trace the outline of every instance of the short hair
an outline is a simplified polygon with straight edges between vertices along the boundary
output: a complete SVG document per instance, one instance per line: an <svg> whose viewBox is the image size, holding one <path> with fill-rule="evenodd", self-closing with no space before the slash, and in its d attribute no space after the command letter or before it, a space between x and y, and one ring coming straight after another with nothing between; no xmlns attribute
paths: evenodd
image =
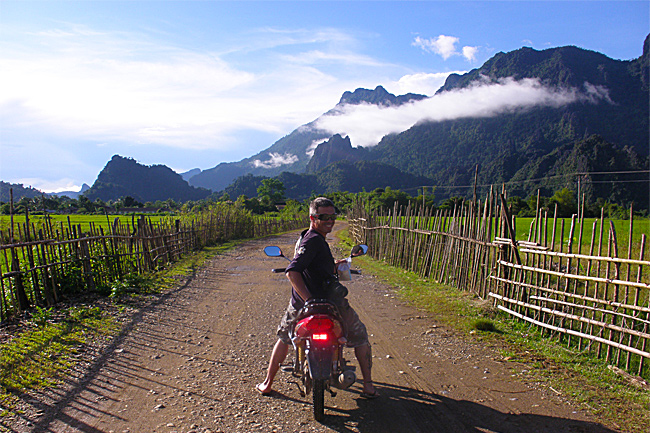
<svg viewBox="0 0 650 433"><path fill-rule="evenodd" d="M316 198L311 202L309 207L310 215L316 215L318 212L318 208L321 207L335 207L333 201L325 197L319 197L317 198Z"/></svg>

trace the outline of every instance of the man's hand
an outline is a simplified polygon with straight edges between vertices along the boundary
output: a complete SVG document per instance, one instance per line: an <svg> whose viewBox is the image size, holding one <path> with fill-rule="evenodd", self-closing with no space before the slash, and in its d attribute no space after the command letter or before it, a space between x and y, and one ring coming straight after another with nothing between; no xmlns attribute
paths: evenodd
<svg viewBox="0 0 650 433"><path fill-rule="evenodd" d="M288 271L286 274L294 289L303 300L306 301L311 298L311 295L305 284L301 273L296 271Z"/></svg>

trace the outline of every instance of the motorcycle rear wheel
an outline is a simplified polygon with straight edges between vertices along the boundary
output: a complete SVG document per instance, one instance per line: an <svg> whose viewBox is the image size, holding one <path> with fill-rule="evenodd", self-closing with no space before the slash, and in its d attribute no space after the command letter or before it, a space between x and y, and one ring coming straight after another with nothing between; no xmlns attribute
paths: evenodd
<svg viewBox="0 0 650 433"><path fill-rule="evenodd" d="M324 398L325 384L325 380L314 380L312 390L313 394L313 406L314 420L321 422L324 418Z"/></svg>

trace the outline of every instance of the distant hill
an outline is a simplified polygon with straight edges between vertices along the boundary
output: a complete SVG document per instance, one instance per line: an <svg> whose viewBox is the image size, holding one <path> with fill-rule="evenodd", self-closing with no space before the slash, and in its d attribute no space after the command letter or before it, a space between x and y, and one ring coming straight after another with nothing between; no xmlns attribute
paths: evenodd
<svg viewBox="0 0 650 433"><path fill-rule="evenodd" d="M180 173L181 176L184 180L189 182L190 179L196 175L200 173L201 173L201 169L197 168L195 168L186 172Z"/></svg>
<svg viewBox="0 0 650 433"><path fill-rule="evenodd" d="M345 161L356 162L367 158L367 152L363 147L353 148L349 137L342 138L340 134L334 134L329 140L318 145L314 151L314 153L306 168L306 173L315 173L334 163L341 161Z"/></svg>
<svg viewBox="0 0 650 433"><path fill-rule="evenodd" d="M285 193L288 198L303 200L308 198L314 193L322 194L340 191L345 191L354 193L363 191L364 187L368 191L378 188L390 187L394 189L408 190L414 194L419 186L431 184L431 179L421 176L416 176L404 173L393 167L370 161L361 161L353 162L341 160L316 173L296 173L284 172L275 177L285 185ZM247 174L237 179L229 186L225 190L233 200L242 195L249 197L257 196L257 188L266 177Z"/></svg>
<svg viewBox="0 0 650 433"><path fill-rule="evenodd" d="M171 199L178 202L185 202L191 200L198 200L208 197L211 192L205 189L190 186L183 178L168 167L161 165L144 166L138 163L133 159L115 155L105 166L92 186L84 195L92 201L98 198L104 201L113 200L128 196L142 202Z"/></svg>
<svg viewBox="0 0 650 433"><path fill-rule="evenodd" d="M630 147L619 147L605 141L602 137L594 135L586 139L559 147L540 158L528 162L512 177L514 181L524 180L528 184L535 184L549 195L557 189L558 179L569 179L575 183L576 177L567 175L573 173L595 173L580 176L581 192L585 194L589 201L594 201L598 198L607 199L612 202L628 204L634 202L636 208L648 209L650 194L647 181L650 175L647 171L650 167L648 158L641 156ZM546 177L541 181L536 182L532 180ZM617 175L602 175L615 172Z"/></svg>
<svg viewBox="0 0 650 433"><path fill-rule="evenodd" d="M43 192L30 186L26 187L21 184L14 184L2 181L0 181L0 202L8 203L11 199L11 193L13 190L13 196L14 202L19 201L23 197L31 198L40 197L47 194Z"/></svg>
<svg viewBox="0 0 650 433"><path fill-rule="evenodd" d="M79 191L65 191L49 194L54 196L61 197L66 196L73 199L77 199L79 196L85 192L90 189L90 186L85 183L84 183Z"/></svg>
<svg viewBox="0 0 650 433"><path fill-rule="evenodd" d="M288 135L282 138L265 150L253 156L234 163L222 163L213 168L205 170L190 179L191 185L207 188L216 191L222 190L240 176L250 174L257 176L272 177L276 176L283 172L304 173L313 153L319 143L326 142L333 134L315 129L316 120L296 129ZM423 95L411 94L396 96L388 92L381 86L377 86L374 90L358 89L353 92L345 92L336 106L325 114L331 113L345 104L358 104L367 103L385 106L398 106L411 101L427 98Z"/></svg>
<svg viewBox="0 0 650 433"><path fill-rule="evenodd" d="M343 94L338 104L336 105L340 106L345 104L356 105L366 103L388 107L393 106L397 106L414 101L425 99L427 95L423 95L410 93L404 95L396 96L388 92L381 86L378 86L373 90L363 89L361 88L357 89L353 92L347 91Z"/></svg>
<svg viewBox="0 0 650 433"><path fill-rule="evenodd" d="M14 184L0 181L0 202L4 202L6 203L10 201L10 190L13 190L14 202L18 201L23 197L32 198L44 196L55 196L59 197L66 196L75 199L81 194L90 188L87 184L83 184L80 191L64 191L56 193L47 193L31 187L25 187L21 184Z"/></svg>

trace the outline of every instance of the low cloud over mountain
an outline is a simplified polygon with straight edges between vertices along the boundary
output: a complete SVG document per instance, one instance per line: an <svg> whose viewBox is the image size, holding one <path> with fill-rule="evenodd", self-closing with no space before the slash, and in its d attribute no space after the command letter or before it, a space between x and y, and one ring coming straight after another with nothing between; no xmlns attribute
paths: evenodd
<svg viewBox="0 0 650 433"><path fill-rule="evenodd" d="M556 108L579 101L591 103L611 102L606 88L585 82L583 89L573 88L563 88L544 85L539 79L530 78L519 80L506 78L491 82L486 79L469 87L437 94L432 97L397 106L385 106L370 104L344 105L318 119L313 126L317 129L324 130L333 134L338 133L349 136L353 146L371 147L376 145L385 135L403 132L416 124L425 121L435 122L467 118L483 118L538 107L552 107Z"/></svg>

